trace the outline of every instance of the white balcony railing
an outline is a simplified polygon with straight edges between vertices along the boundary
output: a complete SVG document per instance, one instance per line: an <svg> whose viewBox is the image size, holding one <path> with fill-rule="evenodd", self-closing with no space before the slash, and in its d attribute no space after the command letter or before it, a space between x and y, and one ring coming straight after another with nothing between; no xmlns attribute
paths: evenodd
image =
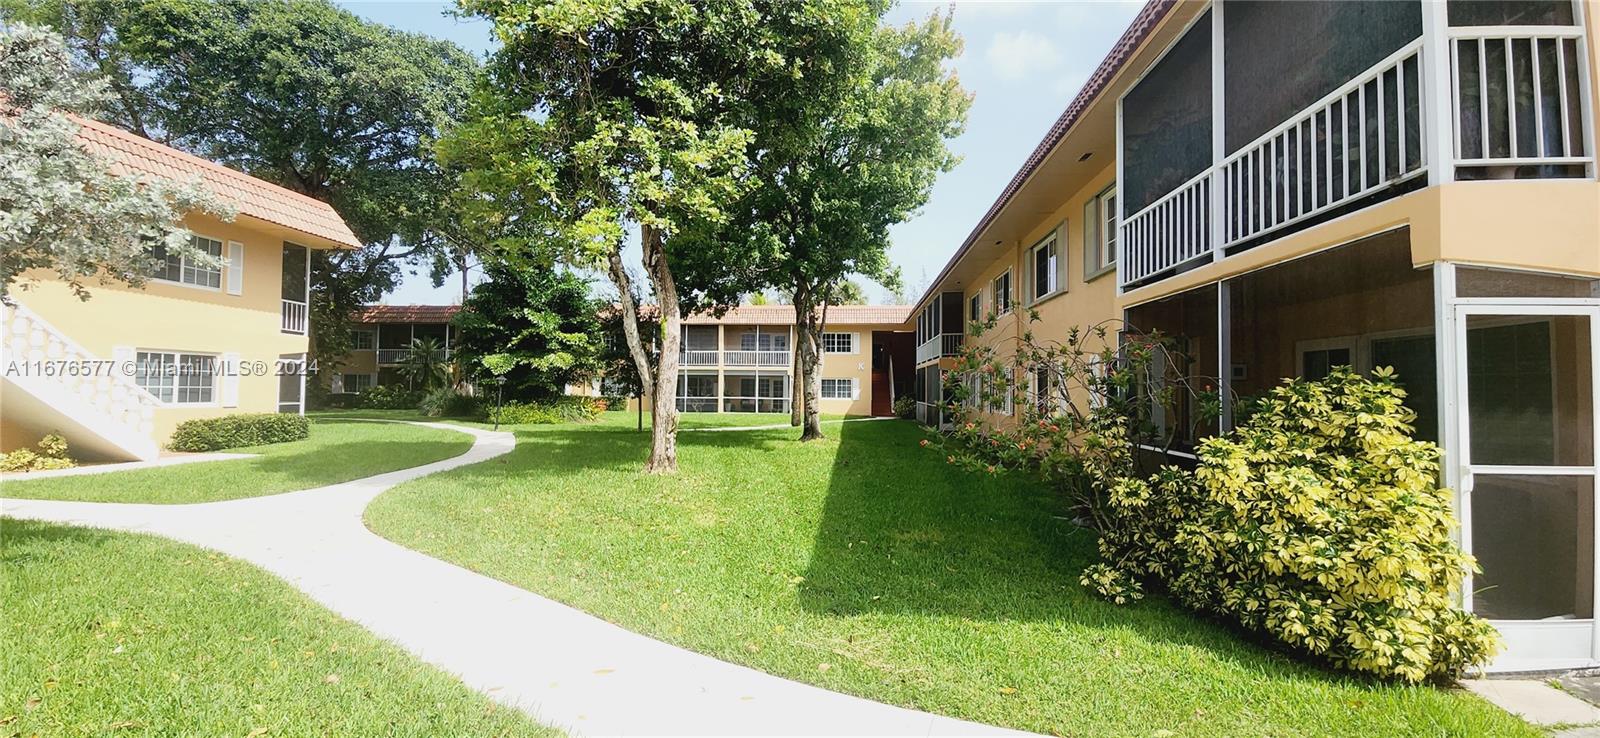
<svg viewBox="0 0 1600 738"><path fill-rule="evenodd" d="M1424 172L1426 130L1422 120L1421 39L1417 39L1194 178L1127 218L1123 224L1124 262L1119 269L1124 286L1188 264L1213 258L1219 228L1214 228L1215 198L1221 197L1221 236L1224 246L1234 245L1337 208Z"/></svg>
<svg viewBox="0 0 1600 738"><path fill-rule="evenodd" d="M1593 176L1595 162L1591 113L1584 103L1588 83L1584 30L1580 26L1453 27L1448 29L1450 110L1427 120L1428 81L1424 59L1424 39L1419 38L1156 201L1126 217L1120 228L1123 249L1118 278L1125 288L1219 257L1218 250L1258 241L1283 228L1338 210L1359 207L1365 200L1427 173L1432 164L1427 155L1442 138L1454 146L1449 168L1457 179L1486 179L1517 176Z"/></svg>
<svg viewBox="0 0 1600 738"><path fill-rule="evenodd" d="M1452 103L1457 132L1453 146L1457 167L1592 164L1593 154L1586 145L1583 98L1583 28L1576 26L1453 27L1449 31L1452 75Z"/></svg>
<svg viewBox="0 0 1600 738"><path fill-rule="evenodd" d="M943 333L935 336L925 341L917 347L915 361L919 364L947 356L959 356L964 338L964 333Z"/></svg>
<svg viewBox="0 0 1600 738"><path fill-rule="evenodd" d="M1123 283L1133 282L1209 254L1212 249L1210 228L1212 172L1207 170L1156 201L1128 219L1123 226L1121 235L1125 256L1121 271Z"/></svg>
<svg viewBox="0 0 1600 738"><path fill-rule="evenodd" d="M305 334L307 330L308 314L308 306L307 302L281 299L281 331L286 333Z"/></svg>
<svg viewBox="0 0 1600 738"><path fill-rule="evenodd" d="M1421 73L1421 40L1416 40L1223 161L1220 175L1224 209L1224 246L1229 246L1317 215L1424 172Z"/></svg>
<svg viewBox="0 0 1600 738"><path fill-rule="evenodd" d="M395 365L404 363L411 352L411 348L386 348L376 350L376 363L380 365ZM444 349L439 352L439 359L448 360L453 352L449 349Z"/></svg>
<svg viewBox="0 0 1600 738"><path fill-rule="evenodd" d="M686 366L717 366L719 352L715 350L684 350L679 352L679 364Z"/></svg>
<svg viewBox="0 0 1600 738"><path fill-rule="evenodd" d="M732 350L723 353L723 361L726 366L790 366L792 353L787 350Z"/></svg>

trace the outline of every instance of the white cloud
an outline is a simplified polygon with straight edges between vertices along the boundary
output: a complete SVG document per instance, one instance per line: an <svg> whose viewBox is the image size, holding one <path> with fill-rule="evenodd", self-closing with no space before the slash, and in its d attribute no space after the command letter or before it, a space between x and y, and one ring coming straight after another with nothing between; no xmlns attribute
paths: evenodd
<svg viewBox="0 0 1600 738"><path fill-rule="evenodd" d="M1017 81L1037 73L1054 69L1062 63L1063 55L1051 39L1040 34L1025 30L1013 32L999 32L994 35L986 52L986 59L997 77L1005 81Z"/></svg>

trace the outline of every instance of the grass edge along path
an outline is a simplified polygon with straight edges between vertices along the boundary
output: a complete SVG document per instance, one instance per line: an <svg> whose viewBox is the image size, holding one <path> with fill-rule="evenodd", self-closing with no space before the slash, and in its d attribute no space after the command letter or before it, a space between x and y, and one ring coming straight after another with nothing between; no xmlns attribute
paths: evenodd
<svg viewBox="0 0 1600 738"><path fill-rule="evenodd" d="M298 441L226 450L230 453L256 454L253 458L218 461L53 478L6 480L0 496L13 498L102 502L176 504L229 500L310 489L417 466L460 455L472 446L472 436L456 431L397 423L313 416L310 438Z"/></svg>
<svg viewBox="0 0 1600 738"><path fill-rule="evenodd" d="M519 448L507 457L406 483L376 498L365 514L369 528L396 542L568 604L632 630L702 653L836 691L964 719L1059 735L1200 736L1543 735L1524 722L1461 690L1400 686L1334 673L1248 641L1232 630L1156 598L1121 608L1095 598L1077 584L1078 572L1095 557L1093 535L1054 517L1061 510L1049 493L1017 476L992 478L952 470L936 453L916 447L925 432L908 422L844 423L826 427L827 441L800 444L791 430L680 434L681 472L664 478L640 475L649 435L635 432L633 415L609 412L598 424L514 427Z"/></svg>
<svg viewBox="0 0 1600 738"><path fill-rule="evenodd" d="M0 731L5 735L208 735L225 736L388 735L558 736L560 732L540 726L522 712L493 702L447 674L318 605L288 584L251 564L194 546L147 535L0 518L0 600L6 603L0 638Z"/></svg>

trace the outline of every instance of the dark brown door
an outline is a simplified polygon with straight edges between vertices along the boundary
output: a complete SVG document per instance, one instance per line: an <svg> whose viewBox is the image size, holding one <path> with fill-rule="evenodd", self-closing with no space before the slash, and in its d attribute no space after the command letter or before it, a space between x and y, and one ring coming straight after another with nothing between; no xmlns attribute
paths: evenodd
<svg viewBox="0 0 1600 738"><path fill-rule="evenodd" d="M889 373L888 350L885 344L874 342L872 350L871 397L871 413L875 416L888 416L893 415L893 399L891 395L891 385Z"/></svg>

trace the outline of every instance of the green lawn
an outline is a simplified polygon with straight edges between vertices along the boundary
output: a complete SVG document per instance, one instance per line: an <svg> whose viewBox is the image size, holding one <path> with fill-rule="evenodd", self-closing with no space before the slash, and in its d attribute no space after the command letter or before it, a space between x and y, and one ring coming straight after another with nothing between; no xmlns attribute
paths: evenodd
<svg viewBox="0 0 1600 738"><path fill-rule="evenodd" d="M472 446L471 436L453 431L396 424L317 418L312 422L310 437L303 441L227 450L231 453L258 454L257 458L210 462L97 474L5 482L2 496L17 498L142 503L193 503L249 497L313 488L423 464L459 455Z"/></svg>
<svg viewBox="0 0 1600 738"><path fill-rule="evenodd" d="M292 736L350 735L461 736L553 736L522 713L499 705L354 624L338 618L276 578L248 564L197 548L152 537L5 519L0 522L0 601L5 602L0 628L0 732L5 735Z"/></svg>
<svg viewBox="0 0 1600 738"><path fill-rule="evenodd" d="M784 425L789 424L789 415L772 413L679 413L680 428L688 429L703 428ZM312 417L320 419L379 419L425 421L449 423L484 429L493 428L492 424L456 418L427 418L412 410L390 410L353 409L319 411L312 413ZM648 432L652 415L647 412L641 418L637 412L611 411L602 415L602 424L617 428L636 429L641 425ZM823 422L830 425L849 416L835 413L824 413L819 415ZM504 429L530 429L540 427L536 425L506 425Z"/></svg>
<svg viewBox="0 0 1600 738"><path fill-rule="evenodd" d="M516 428L519 448L508 458L407 483L379 497L367 511L368 525L388 538L578 607L633 630L758 669L866 697L972 720L1065 735L1205 736L1540 735L1534 728L1463 692L1375 683L1303 664L1158 599L1120 608L1094 599L1077 584L1079 570L1095 556L1092 536L1062 520L1050 495L1018 478L993 479L959 472L917 445L924 432L908 421L826 425L829 440L801 445L791 430L680 435L681 474L666 478L640 475L648 440L624 413L611 413L598 424Z"/></svg>

